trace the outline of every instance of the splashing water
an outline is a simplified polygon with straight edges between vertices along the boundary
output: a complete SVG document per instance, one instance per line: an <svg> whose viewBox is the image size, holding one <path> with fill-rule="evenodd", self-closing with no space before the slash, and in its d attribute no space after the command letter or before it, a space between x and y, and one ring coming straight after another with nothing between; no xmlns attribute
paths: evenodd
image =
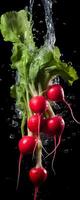
<svg viewBox="0 0 80 200"><path fill-rule="evenodd" d="M44 43L48 46L48 48L54 47L55 41L56 41L55 34L54 26L52 16L52 0L41 0L44 7L45 14L45 18L46 26L47 30ZM32 17L32 13L34 2L34 0L30 0L30 9L29 7L31 15Z"/></svg>
<svg viewBox="0 0 80 200"><path fill-rule="evenodd" d="M30 6L29 7L31 15L32 16L33 7L34 3L34 0L30 0Z"/></svg>
<svg viewBox="0 0 80 200"><path fill-rule="evenodd" d="M54 47L55 41L56 41L55 34L54 26L52 16L52 0L48 0L46 1L47 0L42 0L43 6L44 6L45 14L45 19L47 30L46 36L45 39L45 44L49 46L50 47Z"/></svg>

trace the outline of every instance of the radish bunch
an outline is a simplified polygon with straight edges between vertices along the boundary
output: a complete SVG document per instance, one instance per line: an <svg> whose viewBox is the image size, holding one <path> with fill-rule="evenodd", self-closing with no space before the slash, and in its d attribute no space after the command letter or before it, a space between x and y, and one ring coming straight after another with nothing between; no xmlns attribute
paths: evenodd
<svg viewBox="0 0 80 200"><path fill-rule="evenodd" d="M44 95L36 95L31 97L28 104L30 112L31 113L27 120L27 127L28 135L24 135L20 140L18 146L20 153L18 171L18 175L17 188L19 183L20 169L21 161L23 156L29 154L36 155L36 163L34 168L30 169L29 173L29 177L30 181L34 184L35 189L34 196L34 200L36 200L37 196L38 188L39 190L39 185L45 181L46 181L47 177L47 170L43 167L42 162L42 147L46 154L47 154L45 158L45 159L54 153L52 161L52 168L55 173L53 166L54 160L56 155L56 151L59 146L61 142L62 134L64 130L65 126L65 122L62 116L58 115L57 115L53 112L53 108L51 106L51 101L60 102L66 103L66 104L70 110L72 116L74 120L78 123L79 123L75 118L73 114L72 110L69 104L66 102L64 94L64 91L61 85L57 84L56 84L49 86ZM47 137L53 137L54 141L54 147L52 151L48 153L44 148L42 144L40 133L43 132L44 135L45 133Z"/></svg>
<svg viewBox="0 0 80 200"><path fill-rule="evenodd" d="M56 151L59 146L61 142L62 136L65 126L65 122L62 116L55 114L51 105L51 101L65 103L70 111L73 118L77 124L80 124L75 118L73 114L72 110L70 106L65 99L64 91L61 85L59 84L50 85L51 81L57 77L58 75L69 84L72 85L73 82L78 79L77 71L68 63L66 63L60 59L61 55L60 51L58 47L52 44L49 46L44 40L44 44L39 49L36 45L34 41L34 37L32 29L32 15L30 18L30 13L26 10L22 10L18 11L12 11L2 14L0 21L0 30L4 40L12 43L11 68L16 70L18 76L14 84L11 86L10 91L11 97L16 100L16 107L20 110L21 114L21 133L22 137L18 143L19 157L18 172L17 187L18 189L20 173L21 163L24 156L29 156L30 153L33 159L35 155L35 164L34 168L30 169L29 178L34 185L35 189L34 196L34 200L36 200L38 189L40 184L47 180L47 170L43 167L42 158L42 154L44 159L45 159L51 155L53 155L52 165L52 169L54 170L53 165L56 154ZM42 143L41 137L41 133L46 134L47 138L53 137L54 143L52 152L47 152ZM47 153L45 158L43 154L42 149ZM27 132L25 129L27 123Z"/></svg>
<svg viewBox="0 0 80 200"><path fill-rule="evenodd" d="M45 168L43 167L42 162L42 147L46 154L47 154L45 158L45 159L54 153L52 161L52 168L54 172L54 170L53 165L56 154L56 151L59 146L61 142L62 134L64 130L65 126L65 122L62 116L58 115L57 115L53 112L53 108L51 106L51 101L60 102L66 103L66 104L70 110L73 118L77 123L79 123L75 118L73 114L72 110L69 104L66 102L64 94L64 91L61 85L57 84L56 84L49 86L44 95L40 95L32 96L29 101L29 106L28 104L31 113L30 117L27 120L27 129L29 133L28 135L22 137L19 142L18 146L20 153L18 171L18 175L17 188L19 183L20 169L21 161L23 156L27 154L31 154L34 156L35 153L36 157L36 164L34 168L30 169L29 173L29 177L30 181L34 184L35 189L34 196L34 200L36 200L38 189L40 184L47 180L47 172ZM47 137L53 137L54 141L54 148L51 153L50 151L49 154L43 147L40 135L40 134L42 131L44 135L45 133Z"/></svg>

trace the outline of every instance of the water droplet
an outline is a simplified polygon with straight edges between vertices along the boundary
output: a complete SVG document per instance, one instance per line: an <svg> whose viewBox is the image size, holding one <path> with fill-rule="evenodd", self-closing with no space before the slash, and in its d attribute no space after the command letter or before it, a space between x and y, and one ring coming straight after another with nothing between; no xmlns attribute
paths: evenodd
<svg viewBox="0 0 80 200"><path fill-rule="evenodd" d="M11 111L14 111L14 106L12 104L11 109Z"/></svg>
<svg viewBox="0 0 80 200"><path fill-rule="evenodd" d="M44 34L45 33L42 29L42 34Z"/></svg>
<svg viewBox="0 0 80 200"><path fill-rule="evenodd" d="M56 17L56 21L59 21L59 19L60 18Z"/></svg>
<svg viewBox="0 0 80 200"><path fill-rule="evenodd" d="M72 61L71 63L69 60L68 65L72 65Z"/></svg>
<svg viewBox="0 0 80 200"><path fill-rule="evenodd" d="M14 128L18 126L18 122L14 120L12 120L12 127L14 127Z"/></svg>
<svg viewBox="0 0 80 200"><path fill-rule="evenodd" d="M45 146L47 146L49 141L47 140L45 140L44 143Z"/></svg>
<svg viewBox="0 0 80 200"><path fill-rule="evenodd" d="M67 96L70 100L74 100L75 98L75 96L70 94L67 95Z"/></svg>
<svg viewBox="0 0 80 200"><path fill-rule="evenodd" d="M63 137L61 141L62 143L66 142L66 139L64 138Z"/></svg>
<svg viewBox="0 0 80 200"><path fill-rule="evenodd" d="M14 134L10 134L9 138L12 140L16 139L15 138L15 135Z"/></svg>
<svg viewBox="0 0 80 200"><path fill-rule="evenodd" d="M39 30L36 30L36 33L39 33Z"/></svg>
<svg viewBox="0 0 80 200"><path fill-rule="evenodd" d="M11 118L9 117L5 120L8 122L10 122Z"/></svg>
<svg viewBox="0 0 80 200"><path fill-rule="evenodd" d="M39 2L37 6L40 7L41 7L41 4Z"/></svg>
<svg viewBox="0 0 80 200"><path fill-rule="evenodd" d="M66 138L69 140L72 138L69 136Z"/></svg>
<svg viewBox="0 0 80 200"><path fill-rule="evenodd" d="M1 106L0 111L4 111L4 108L2 107Z"/></svg>
<svg viewBox="0 0 80 200"><path fill-rule="evenodd" d="M76 54L77 52L77 50L73 50L73 53Z"/></svg>
<svg viewBox="0 0 80 200"><path fill-rule="evenodd" d="M63 152L66 154L70 153L69 152L69 149L65 149Z"/></svg>
<svg viewBox="0 0 80 200"><path fill-rule="evenodd" d="M33 29L34 33L36 30L34 27Z"/></svg>
<svg viewBox="0 0 80 200"><path fill-rule="evenodd" d="M72 148L70 148L70 152L72 152Z"/></svg>
<svg viewBox="0 0 80 200"><path fill-rule="evenodd" d="M22 117L22 111L20 109L16 108L16 110L15 110L18 118L21 119Z"/></svg>
<svg viewBox="0 0 80 200"><path fill-rule="evenodd" d="M22 111L19 111L19 112L18 116L20 120L22 117Z"/></svg>
<svg viewBox="0 0 80 200"><path fill-rule="evenodd" d="M0 78L0 82L2 82L2 78Z"/></svg>
<svg viewBox="0 0 80 200"><path fill-rule="evenodd" d="M66 26L68 24L65 22L63 22L63 25Z"/></svg>
<svg viewBox="0 0 80 200"><path fill-rule="evenodd" d="M44 22L41 20L38 22L41 24Z"/></svg>
<svg viewBox="0 0 80 200"><path fill-rule="evenodd" d="M59 2L56 0L54 0L53 3L57 4Z"/></svg>
<svg viewBox="0 0 80 200"><path fill-rule="evenodd" d="M76 132L72 132L72 136L75 137L76 136Z"/></svg>
<svg viewBox="0 0 80 200"><path fill-rule="evenodd" d="M73 125L75 123L74 120L70 120L70 125Z"/></svg>

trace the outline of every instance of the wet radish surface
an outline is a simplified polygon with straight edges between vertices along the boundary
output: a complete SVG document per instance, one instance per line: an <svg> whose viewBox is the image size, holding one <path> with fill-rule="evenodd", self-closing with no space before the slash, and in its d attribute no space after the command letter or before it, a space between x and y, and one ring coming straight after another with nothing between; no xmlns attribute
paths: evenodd
<svg viewBox="0 0 80 200"><path fill-rule="evenodd" d="M10 96L10 87L15 81L15 76L16 72L10 69L9 65L10 61L11 51L11 44L3 42L1 35L0 37L1 41L0 42L0 153L0 194L5 195L11 199L13 195L18 198L22 196L26 196L33 200L32 193L33 195L33 187L29 181L28 176L28 172L31 167L34 167L34 160L32 163L31 157L24 157L21 167L21 174L19 188L17 192L16 191L17 170L19 154L17 145L20 138L20 115L18 115L15 109L15 102ZM61 103L57 104L59 105L55 105L55 112L60 114L64 117L66 125L65 131L64 131L61 144L58 150L54 166L56 173L55 177L51 169L51 157L43 161L44 166L49 172L49 176L47 182L41 187L38 195L38 199L43 200L47 200L52 199L57 200L58 197L62 199L68 199L75 196L79 195L79 186L78 182L80 178L80 166L79 162L80 142L80 125L76 124L73 120L66 106ZM56 37L56 45L58 45L62 53L62 59L67 61L71 61L75 67L80 76L80 46L79 21L78 4L77 0L75 3L71 0L71 6L69 1L55 0L53 6L53 12L55 29ZM35 40L37 45L40 46L43 42L43 37L46 31L45 23L43 19L44 17L44 10L39 0L36 0L34 5L33 14L33 18L35 22L33 31L35 34ZM67 101L70 103L76 118L80 121L80 80L74 82L72 87L68 87L60 78L60 82L64 88ZM24 8L28 4L26 0L21 1L15 0L7 3L3 0L0 4L0 14L12 10L19 10ZM48 139L45 135L45 138L42 134L43 143L45 148L50 152L53 148L53 139ZM39 16L36 17L38 11Z"/></svg>

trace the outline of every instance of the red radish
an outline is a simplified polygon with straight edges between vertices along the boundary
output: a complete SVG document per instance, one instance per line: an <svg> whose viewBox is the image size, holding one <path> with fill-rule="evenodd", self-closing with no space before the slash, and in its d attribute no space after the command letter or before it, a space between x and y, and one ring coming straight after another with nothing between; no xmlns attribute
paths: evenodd
<svg viewBox="0 0 80 200"><path fill-rule="evenodd" d="M38 114L33 114L35 115L32 115L29 119L27 123L28 127L29 128L31 132L33 132L36 137L37 135L39 140L40 135L40 131L43 131L43 127L45 124L45 119L40 116L42 115ZM37 141L34 149L33 152L33 156L34 158L34 154L37 144L38 144ZM48 155L48 153L43 146L42 144L43 151L44 150Z"/></svg>
<svg viewBox="0 0 80 200"><path fill-rule="evenodd" d="M65 99L64 91L62 86L59 84L55 84L51 86L50 86L47 92L47 96L49 100L59 102L64 102L67 106L69 109L71 113L72 117L76 123L80 124L80 122L78 122L75 118L73 114L73 112L70 106Z"/></svg>
<svg viewBox="0 0 80 200"><path fill-rule="evenodd" d="M61 85L57 84L53 84L55 85L50 86L47 92L47 96L49 100L58 102L63 101L64 101L64 91Z"/></svg>
<svg viewBox="0 0 80 200"><path fill-rule="evenodd" d="M35 148L36 145L37 147L36 142L37 144L37 139L33 136L23 136L20 140L18 144L18 146L20 153L18 167L18 171L17 184L16 189L17 189L19 184L20 170L21 163L23 155L24 155L28 154L33 153L33 152Z"/></svg>
<svg viewBox="0 0 80 200"><path fill-rule="evenodd" d="M46 130L45 130L48 136L53 136L54 140L54 147L53 151L48 154L45 158L46 158L53 154L54 152L54 155L52 163L52 168L53 170L53 165L56 154L56 151L59 146L61 142L62 133L63 133L65 127L65 123L63 118L61 116L57 115L55 115L55 116L48 119L47 118L47 123ZM56 145L56 139L58 136L58 142Z"/></svg>
<svg viewBox="0 0 80 200"><path fill-rule="evenodd" d="M46 181L48 173L47 175L47 173L46 169L42 167L35 167L31 169L29 173L29 177L30 181L34 184L35 187L34 200L36 200L38 189L39 185L44 182Z"/></svg>
<svg viewBox="0 0 80 200"><path fill-rule="evenodd" d="M47 121L47 118L40 116L40 114L35 114L31 116L27 122L28 127L31 132L35 134L33 135L38 135L38 134L40 131L43 132L45 131L45 128L47 124L46 125ZM40 119L40 124L39 122ZM40 126L40 127L39 128L39 126Z"/></svg>
<svg viewBox="0 0 80 200"><path fill-rule="evenodd" d="M45 168L41 167L35 167L31 169L29 173L29 177L32 183L37 186L39 185L47 179L47 172Z"/></svg>
<svg viewBox="0 0 80 200"><path fill-rule="evenodd" d="M47 126L46 127L47 133L50 137L52 135L53 136L57 135L55 136L59 135L64 131L65 125L64 119L60 116L58 115L56 115L48 119L47 120Z"/></svg>
<svg viewBox="0 0 80 200"><path fill-rule="evenodd" d="M27 153L32 153L34 149L36 142L36 138L33 136L23 136L20 140L18 144L19 150L21 154L25 155Z"/></svg>
<svg viewBox="0 0 80 200"><path fill-rule="evenodd" d="M46 100L44 96L35 96L31 98L29 103L30 107L31 110L35 113L41 113L45 111L46 104Z"/></svg>
<svg viewBox="0 0 80 200"><path fill-rule="evenodd" d="M36 114L32 115L29 119L27 123L29 130L34 133L38 134L39 121L40 115L41 114Z"/></svg>

